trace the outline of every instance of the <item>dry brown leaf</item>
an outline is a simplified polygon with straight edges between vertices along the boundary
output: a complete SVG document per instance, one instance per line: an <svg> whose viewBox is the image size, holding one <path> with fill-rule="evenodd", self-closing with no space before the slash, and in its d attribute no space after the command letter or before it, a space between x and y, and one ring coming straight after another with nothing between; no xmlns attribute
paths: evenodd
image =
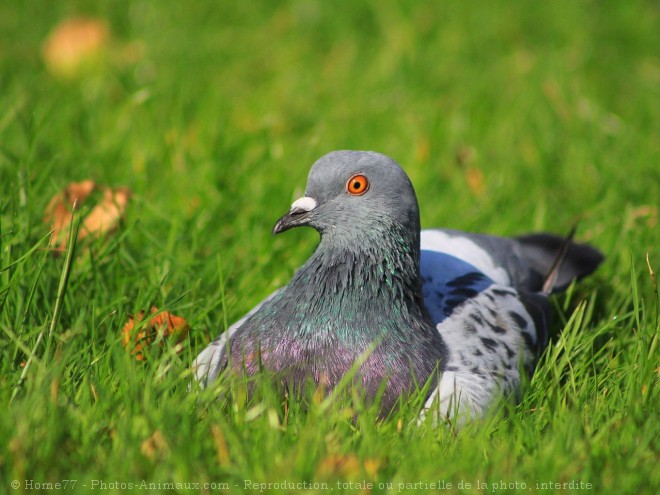
<svg viewBox="0 0 660 495"><path fill-rule="evenodd" d="M103 198L102 202L96 205L82 223L79 239L82 239L91 234L97 236L113 231L118 225L125 212L131 193L126 187L120 187L115 189L103 188Z"/></svg>
<svg viewBox="0 0 660 495"><path fill-rule="evenodd" d="M51 245L58 245L59 250L63 250L66 244L66 239L59 239L65 237L71 222L74 209L79 208L82 203L86 200L96 187L95 183L89 179L82 182L69 184L64 190L57 194L52 198L47 206L44 218L44 222L52 225Z"/></svg>
<svg viewBox="0 0 660 495"><path fill-rule="evenodd" d="M142 442L140 450L145 457L152 460L163 457L169 453L169 446L162 433L157 429L151 436Z"/></svg>
<svg viewBox="0 0 660 495"><path fill-rule="evenodd" d="M653 205L642 205L635 208L630 212L630 218L633 223L640 219L646 218L646 222L648 227L652 228L656 226L658 219L658 208Z"/></svg>
<svg viewBox="0 0 660 495"><path fill-rule="evenodd" d="M470 166L474 163L476 156L476 151L473 147L469 146L461 146L456 152L455 158L458 165L462 167Z"/></svg>
<svg viewBox="0 0 660 495"><path fill-rule="evenodd" d="M84 17L75 17L63 21L53 29L42 47L42 55L45 63L50 72L59 77L72 78L79 75L86 67L98 63L103 57L108 47L110 36L110 32L107 24L104 20Z"/></svg>
<svg viewBox="0 0 660 495"><path fill-rule="evenodd" d="M470 166L466 171L466 178L468 186L474 195L478 197L482 197L485 192L485 183L484 176L481 170L478 168Z"/></svg>
<svg viewBox="0 0 660 495"><path fill-rule="evenodd" d="M456 152L455 158L458 165L464 172L467 183L469 188L474 195L480 197L484 195L485 191L485 182L482 170L475 165L477 158L477 152L472 146L461 146Z"/></svg>
<svg viewBox="0 0 660 495"><path fill-rule="evenodd" d="M97 237L112 231L118 226L125 213L131 194L129 188L119 187L114 189L99 186L91 180L86 180L81 182L69 184L65 189L54 196L47 206L44 218L44 223L51 224L52 232L50 244L58 252L64 251L67 245L69 228L73 217L73 212L89 201L95 191L102 190L103 197L84 220L78 238L82 239L90 235Z"/></svg>
<svg viewBox="0 0 660 495"><path fill-rule="evenodd" d="M366 459L364 462L364 470L371 478L376 478L381 467L382 462L378 459Z"/></svg>
<svg viewBox="0 0 660 495"><path fill-rule="evenodd" d="M122 341L124 346L129 349L135 356L138 361L144 360L143 347L154 343L159 335L162 336L161 345L165 338L172 339L177 345L177 353L183 349L182 341L187 337L190 328L185 319L165 311L158 313L157 307L151 307L151 313L152 317L136 333L135 326L144 320L145 313L142 311L133 317L130 317L128 321L122 329Z"/></svg>
<svg viewBox="0 0 660 495"><path fill-rule="evenodd" d="M351 454L352 455L330 455L321 460L316 470L319 478L334 478L338 476L344 478L353 478L360 474L360 463L356 456Z"/></svg>

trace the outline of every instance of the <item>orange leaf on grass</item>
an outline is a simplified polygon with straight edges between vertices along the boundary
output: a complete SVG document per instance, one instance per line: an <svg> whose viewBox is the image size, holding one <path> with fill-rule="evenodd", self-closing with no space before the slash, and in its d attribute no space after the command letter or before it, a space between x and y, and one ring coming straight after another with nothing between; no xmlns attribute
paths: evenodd
<svg viewBox="0 0 660 495"><path fill-rule="evenodd" d="M164 435L160 430L156 430L153 434L141 443L140 450L143 456L150 460L157 460L166 457L170 451L169 445Z"/></svg>
<svg viewBox="0 0 660 495"><path fill-rule="evenodd" d="M117 228L120 220L123 216L131 195L129 188L120 187L115 189L103 188L103 200L95 206L86 218L84 219L79 237L81 239L91 234L97 236L110 232Z"/></svg>
<svg viewBox="0 0 660 495"><path fill-rule="evenodd" d="M484 174L479 168L470 166L466 171L466 178L469 188L474 195L478 197L483 197L486 189L485 186Z"/></svg>
<svg viewBox="0 0 660 495"><path fill-rule="evenodd" d="M317 476L323 479L340 477L341 478L354 478L361 473L360 463L357 457L353 454L346 455L332 454L321 460L317 466L316 472Z"/></svg>
<svg viewBox="0 0 660 495"><path fill-rule="evenodd" d="M486 191L486 186L483 171L475 165L477 155L476 150L470 146L463 146L456 151L456 162L464 171L468 187L473 194L478 197L483 197Z"/></svg>
<svg viewBox="0 0 660 495"><path fill-rule="evenodd" d="M72 213L74 209L78 209L95 189L96 187L95 183L90 180L86 180L78 183L73 182L52 198L47 206L43 222L52 224L51 244L59 244L59 240L63 232L66 232L72 220ZM62 241L65 246L66 241ZM59 246L63 250L64 246Z"/></svg>
<svg viewBox="0 0 660 495"><path fill-rule="evenodd" d="M44 223L51 224L52 232L50 244L59 252L65 251L68 239L68 230L71 224L73 211L79 209L83 205L91 201L95 191L101 190L103 197L94 207L83 221L79 235L79 240L91 235L98 237L116 229L124 215L131 193L128 188L120 187L113 189L106 187L100 187L91 180L86 180L78 183L73 182L51 199L46 209Z"/></svg>
<svg viewBox="0 0 660 495"><path fill-rule="evenodd" d="M135 316L131 316L125 325L122 330L122 340L124 347L130 350L135 356L138 361L144 360L145 356L143 352L144 346L148 346L153 344L160 335L160 341L161 346L165 339L172 339L176 344L176 349L179 353L183 348L183 341L187 336L190 328L185 319L165 311L159 313L157 307L151 307L151 318L136 333L135 327L143 321L146 313L142 311Z"/></svg>
<svg viewBox="0 0 660 495"><path fill-rule="evenodd" d="M86 67L97 65L104 57L109 45L110 33L107 23L103 20L85 17L76 17L65 20L54 28L44 43L42 50L42 55L45 64L51 73L59 77L71 79L83 73Z"/></svg>

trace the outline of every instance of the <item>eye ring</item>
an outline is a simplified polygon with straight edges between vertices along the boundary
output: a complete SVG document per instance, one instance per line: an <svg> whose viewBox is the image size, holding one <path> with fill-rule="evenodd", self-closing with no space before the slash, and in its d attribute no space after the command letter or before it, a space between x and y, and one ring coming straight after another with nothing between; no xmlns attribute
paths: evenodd
<svg viewBox="0 0 660 495"><path fill-rule="evenodd" d="M360 196L364 194L369 190L370 184L368 179L363 173L358 173L351 176L348 180L346 184L346 191L350 194L354 196Z"/></svg>

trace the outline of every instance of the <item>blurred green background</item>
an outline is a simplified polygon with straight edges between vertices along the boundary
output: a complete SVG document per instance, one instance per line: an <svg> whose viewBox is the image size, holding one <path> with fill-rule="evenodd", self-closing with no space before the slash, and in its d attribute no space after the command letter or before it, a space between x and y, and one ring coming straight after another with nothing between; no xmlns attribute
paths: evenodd
<svg viewBox="0 0 660 495"><path fill-rule="evenodd" d="M191 254L189 236L203 235L198 254L208 256L238 244L238 258L249 245L247 265L239 265L237 273L245 273L255 254L291 244L291 239L309 239L310 249L293 253L295 267L314 245L314 233L296 233L271 242L268 230L274 220L303 189L308 168L315 159L333 149L372 149L391 155L407 169L419 194L423 226L443 226L505 234L541 229L563 232L582 218L581 236L610 252L633 222L657 223L659 123L658 6L653 2L328 2L303 0L286 2L79 2L5 1L0 18L1 107L0 138L5 157L1 164L6 197L15 194L17 164L31 196L32 221L40 216L49 195L73 180L91 178L102 184L129 186L145 204L129 209L129 222L140 217L146 230L163 229L145 208L157 217L186 223L177 238L183 256ZM67 78L59 78L44 64L43 45L60 21L84 15L104 22L110 34L96 62ZM652 250L657 243L648 231L639 233L641 250ZM236 267L235 255L226 268Z"/></svg>
<svg viewBox="0 0 660 495"><path fill-rule="evenodd" d="M72 411L64 430L81 452L67 455L75 467L109 462L106 473L135 474L134 468L118 466L124 458L144 461L137 446L154 429L181 426L178 442L197 438L195 419L179 425L181 410L154 420L148 398L142 408L130 403L85 409L91 386L122 391L122 373L134 373L136 391L144 385L143 369L124 364L119 333L128 316L155 305L185 316L192 328L181 371L203 345L288 279L314 248L318 235L302 230L271 238L272 224L304 190L308 169L319 156L334 149L369 149L391 155L407 170L418 193L423 227L439 226L508 236L540 229L563 233L579 220L578 238L600 247L609 259L578 294L596 300L592 326L609 331L613 355L626 348L620 367L626 377L634 373L634 332L641 330L632 313L645 307L649 319L640 321L647 336L657 333L657 298L645 259L658 271L660 168L660 9L656 1L379 1L375 0L205 1L76 1L4 0L0 8L0 314L2 402L8 401L26 357L9 330L29 348L52 314L62 262L40 249L22 258L51 228L42 220L50 198L72 181L91 179L104 186L127 186L134 192L118 235L78 256L59 325L67 337L56 340L64 355L54 371L38 367L3 422L1 432L11 439L15 426L37 454L23 458L25 470L55 476L67 470L55 454L67 441L39 429L38 402L57 376ZM575 475L568 458L582 451L568 440L540 453L531 446L542 441L530 432L523 445L500 438L465 455L494 476ZM616 457L636 445L638 432L647 430L648 402L642 401L634 416L594 462L582 460L581 468L600 489L636 493L649 485L653 451L647 444L629 466ZM242 462L266 478L275 471L302 477L305 471L264 454L286 447L258 443ZM99 428L84 434L83 422L121 429L124 414L148 419L149 428L130 428L111 441ZM383 480L402 475L394 464L415 458L413 444L393 441ZM184 477L199 473L179 457L145 468L150 475L169 469ZM603 430L605 409L586 422L585 432ZM84 32L62 30L62 21L86 17ZM190 449L189 459L204 458L211 445ZM470 469L465 460L450 458L455 474ZM545 459L547 472L533 465L531 452ZM170 382L176 396L186 393L182 380ZM415 475L436 472L431 458ZM17 458L16 449L0 454L0 462ZM313 464L329 452L322 449L308 457ZM561 421L569 438L573 415ZM498 453L488 460L479 453L491 447ZM507 460L512 451L521 459L517 467ZM81 472L99 474L105 468L80 468ZM228 440L246 448L247 437Z"/></svg>

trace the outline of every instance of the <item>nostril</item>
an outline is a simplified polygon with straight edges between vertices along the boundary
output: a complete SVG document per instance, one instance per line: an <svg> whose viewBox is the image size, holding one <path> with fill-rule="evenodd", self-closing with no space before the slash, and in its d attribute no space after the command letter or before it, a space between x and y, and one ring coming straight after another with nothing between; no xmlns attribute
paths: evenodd
<svg viewBox="0 0 660 495"><path fill-rule="evenodd" d="M308 212L309 211L302 208L294 208L290 210L289 215L292 216L299 216Z"/></svg>

